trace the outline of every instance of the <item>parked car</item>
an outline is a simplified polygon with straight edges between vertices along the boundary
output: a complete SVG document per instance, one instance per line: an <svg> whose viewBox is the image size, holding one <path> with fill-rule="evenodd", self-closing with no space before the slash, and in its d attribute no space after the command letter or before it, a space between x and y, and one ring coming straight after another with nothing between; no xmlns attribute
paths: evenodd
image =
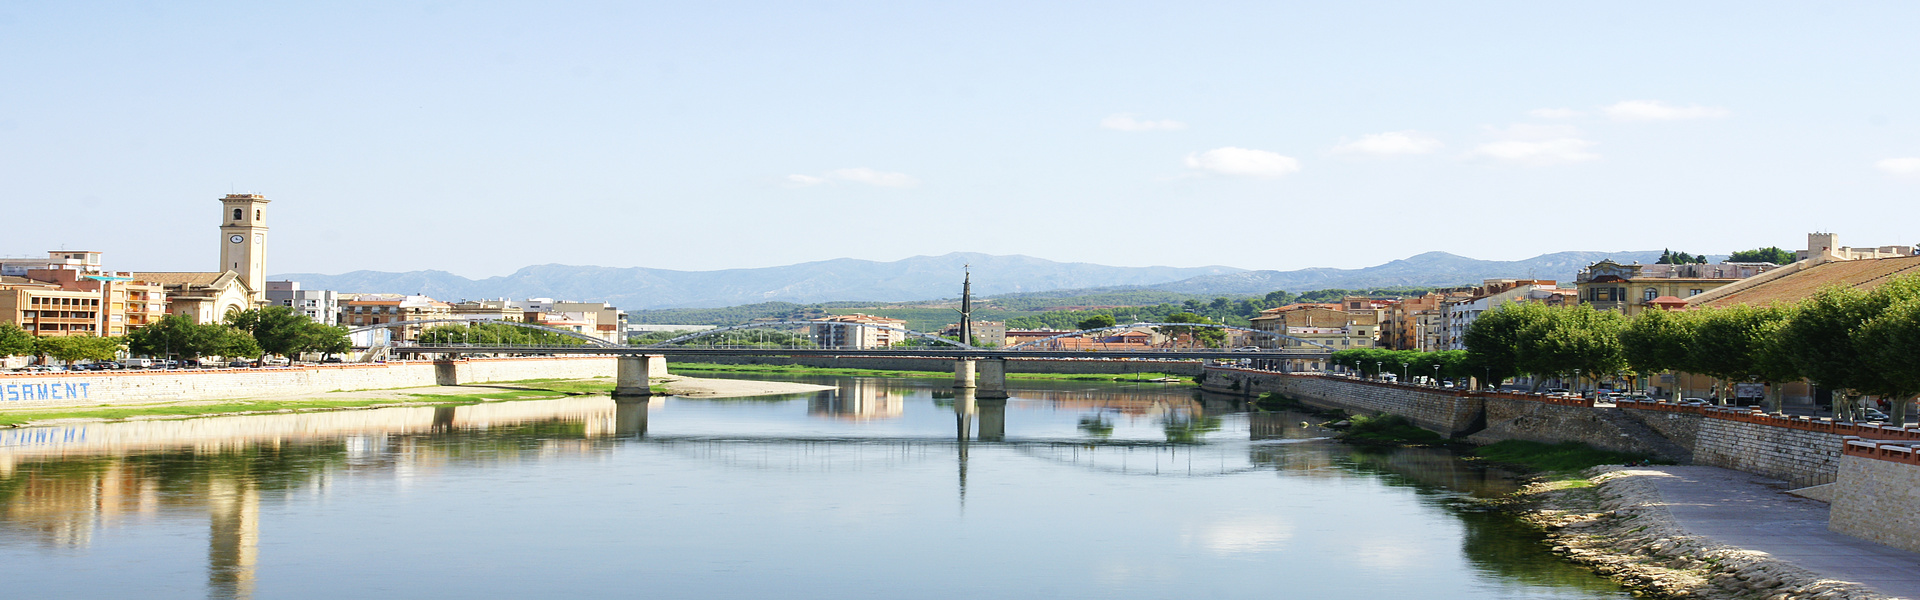
<svg viewBox="0 0 1920 600"><path fill-rule="evenodd" d="M250 361L242 360L229 361L226 366L233 368L246 368L257 364Z"/></svg>
<svg viewBox="0 0 1920 600"><path fill-rule="evenodd" d="M1883 422L1888 420L1891 418L1880 410L1873 408L1867 408L1863 410L1863 417L1870 421L1879 421Z"/></svg>
<svg viewBox="0 0 1920 600"><path fill-rule="evenodd" d="M341 357L331 356L326 358L321 362L326 363L342 363L343 361Z"/></svg>

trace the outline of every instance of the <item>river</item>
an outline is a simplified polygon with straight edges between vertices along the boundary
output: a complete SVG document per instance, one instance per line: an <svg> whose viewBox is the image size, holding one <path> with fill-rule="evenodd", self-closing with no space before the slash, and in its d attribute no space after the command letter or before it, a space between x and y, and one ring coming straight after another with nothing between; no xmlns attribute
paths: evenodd
<svg viewBox="0 0 1920 600"><path fill-rule="evenodd" d="M1535 533L1471 500L1513 490L1513 478L1429 449L1369 450L1333 443L1302 414L1249 412L1234 400L1172 385L1014 381L1010 401L974 401L935 379L800 378L838 386L836 391L777 397L617 403L607 397L84 425L0 430L0 579L15 598L364 598L642 597L659 598L1628 598L1618 586L1548 555Z"/></svg>

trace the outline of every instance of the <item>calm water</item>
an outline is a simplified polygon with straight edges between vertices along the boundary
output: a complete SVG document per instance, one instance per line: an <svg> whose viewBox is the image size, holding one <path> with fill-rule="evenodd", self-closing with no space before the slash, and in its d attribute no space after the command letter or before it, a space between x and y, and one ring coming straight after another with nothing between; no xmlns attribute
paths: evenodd
<svg viewBox="0 0 1920 600"><path fill-rule="evenodd" d="M1431 450L1363 451L1328 442L1298 414L1247 414L1242 406L1173 386L1020 382L1012 400L972 402L930 380L831 379L838 391L766 399L614 401L603 397L421 408L0 430L0 577L9 597L288 598L658 597L663 598L1626 598L1615 586L1546 555L1537 538L1505 517L1476 510L1466 497L1510 491L1513 482Z"/></svg>

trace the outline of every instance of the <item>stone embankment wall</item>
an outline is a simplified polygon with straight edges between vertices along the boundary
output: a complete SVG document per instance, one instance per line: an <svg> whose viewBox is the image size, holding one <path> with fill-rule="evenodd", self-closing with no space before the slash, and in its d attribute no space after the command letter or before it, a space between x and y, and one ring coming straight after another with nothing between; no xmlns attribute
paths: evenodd
<svg viewBox="0 0 1920 600"><path fill-rule="evenodd" d="M1471 393L1310 374L1288 374L1256 370L1214 367L1207 369L1201 388L1208 391L1251 396L1267 392L1275 392L1313 406L1370 414L1382 412L1404 416L1422 428L1452 437L1471 433L1481 428L1481 398Z"/></svg>
<svg viewBox="0 0 1920 600"><path fill-rule="evenodd" d="M1875 440L1920 441L1920 430L1869 424L1859 424L1804 417L1783 417L1767 415L1753 409L1689 405L1651 402L1619 402L1621 408L1669 439L1692 448L1694 464L1716 466L1796 482L1823 482L1839 472L1845 439L1850 436Z"/></svg>
<svg viewBox="0 0 1920 600"><path fill-rule="evenodd" d="M541 357L537 358L501 358L401 362L250 369L23 374L0 375L0 408L120 404L162 401L257 398L355 390L402 388L547 378L579 378L612 377L616 371L614 357Z"/></svg>
<svg viewBox="0 0 1920 600"><path fill-rule="evenodd" d="M837 357L829 356L787 357L766 357L744 356L736 357L705 356L669 360L669 367L674 361L737 365L791 365L808 367L943 372L953 372L953 360L938 358ZM1169 361L1149 360L1096 359L1073 360L1045 359L1008 359L1008 373L1113 374L1153 372L1192 376L1202 374L1203 364L1196 360Z"/></svg>
<svg viewBox="0 0 1920 600"><path fill-rule="evenodd" d="M1716 466L1797 482L1822 482L1838 472L1843 436L1920 442L1920 429L1769 416L1753 410L1650 402L1619 402L1616 407L1595 406L1593 401L1514 393L1463 392L1315 374L1292 374L1229 368L1208 368L1203 387L1211 391L1248 395L1273 391L1315 406L1369 413L1384 412L1406 416L1425 429L1483 444L1512 439L1552 443L1575 441L1606 450L1647 454L1685 463Z"/></svg>
<svg viewBox="0 0 1920 600"><path fill-rule="evenodd" d="M1836 532L1912 551L1920 551L1920 512L1913 509L1920 504L1920 453L1912 443L1900 444L1867 441L1849 437L1844 444L1831 505L1829 528Z"/></svg>

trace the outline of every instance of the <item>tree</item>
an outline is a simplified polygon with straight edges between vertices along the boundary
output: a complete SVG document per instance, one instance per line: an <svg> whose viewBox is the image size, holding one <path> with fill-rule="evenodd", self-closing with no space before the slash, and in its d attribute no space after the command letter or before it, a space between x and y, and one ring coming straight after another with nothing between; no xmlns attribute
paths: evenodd
<svg viewBox="0 0 1920 600"><path fill-rule="evenodd" d="M259 345L249 333L227 325L199 324L186 315L169 314L156 323L130 331L125 339L130 353L152 356L177 356L187 359L195 359L209 355L229 357L258 356L261 352Z"/></svg>
<svg viewBox="0 0 1920 600"><path fill-rule="evenodd" d="M1117 322L1113 316L1108 314L1099 314L1082 320L1077 323L1077 329L1084 330L1097 329L1116 326Z"/></svg>
<svg viewBox="0 0 1920 600"><path fill-rule="evenodd" d="M1684 252L1674 252L1670 250L1663 250L1661 257L1657 260L1655 264L1705 264L1707 261L1704 255L1694 255Z"/></svg>
<svg viewBox="0 0 1920 600"><path fill-rule="evenodd" d="M1727 262L1748 263L1758 263L1762 262L1783 265L1795 262L1793 253L1777 247L1769 247L1735 252L1730 255Z"/></svg>
<svg viewBox="0 0 1920 600"><path fill-rule="evenodd" d="M1182 326L1168 326L1157 328L1161 333L1176 337L1186 335L1197 345L1204 345L1208 347L1219 347L1224 344L1225 332L1217 328ZM1189 312L1177 312L1164 317L1166 323L1173 323L1215 324L1212 319Z"/></svg>
<svg viewBox="0 0 1920 600"><path fill-rule="evenodd" d="M267 353L282 356L294 356L301 353L341 347L347 336L346 330L341 327L321 324L285 306L269 306L263 308L245 311L229 316L228 324L252 335L261 350Z"/></svg>
<svg viewBox="0 0 1920 600"><path fill-rule="evenodd" d="M1860 353L1894 391L1892 420L1897 424L1905 424L1909 405L1920 392L1920 299L1909 298L1899 301L1865 323L1857 333L1856 340Z"/></svg>
<svg viewBox="0 0 1920 600"><path fill-rule="evenodd" d="M1470 325L1461 337L1466 350L1466 367L1472 375L1486 378L1485 387L1497 387L1498 383L1521 373L1521 356L1519 352L1522 338L1538 323L1551 318L1548 307L1534 303L1517 302L1505 304L1483 314Z"/></svg>
<svg viewBox="0 0 1920 600"><path fill-rule="evenodd" d="M121 346L121 341L117 338L110 338L87 336L63 336L61 337L40 337L35 340L35 353L42 356L47 356L66 362L85 360L102 361L114 359Z"/></svg>
<svg viewBox="0 0 1920 600"><path fill-rule="evenodd" d="M1835 418L1852 419L1858 416L1857 398L1861 393L1886 395L1901 394L1901 389L1860 351L1867 343L1855 344L1854 335L1869 321L1879 316L1900 300L1920 296L1920 277L1900 277L1885 282L1871 294L1850 287L1832 286L1822 289L1800 304L1794 316L1778 333L1786 358L1796 371L1817 385L1835 392Z"/></svg>
<svg viewBox="0 0 1920 600"><path fill-rule="evenodd" d="M1620 333L1622 348L1628 368L1640 375L1647 376L1663 372L1690 371L1689 344L1695 320L1692 312L1671 312L1663 310L1648 310L1635 317ZM1677 401L1679 391L1676 385L1675 392Z"/></svg>
<svg viewBox="0 0 1920 600"><path fill-rule="evenodd" d="M1789 311L1778 307L1756 307L1745 304L1702 311L1693 326L1688 347L1687 370L1712 376L1720 380L1722 403L1733 396L1733 383L1761 379L1767 376L1779 376L1765 369L1771 342L1786 321Z"/></svg>
<svg viewBox="0 0 1920 600"><path fill-rule="evenodd" d="M1546 318L1533 321L1521 333L1517 350L1519 368L1523 371L1536 374L1587 376L1615 373L1626 366L1619 335L1625 324L1624 316L1611 311L1600 311L1586 305L1559 309L1543 307Z"/></svg>
<svg viewBox="0 0 1920 600"><path fill-rule="evenodd" d="M35 337L22 329L18 325L11 323L0 323L0 356L20 356L34 354L35 346Z"/></svg>

